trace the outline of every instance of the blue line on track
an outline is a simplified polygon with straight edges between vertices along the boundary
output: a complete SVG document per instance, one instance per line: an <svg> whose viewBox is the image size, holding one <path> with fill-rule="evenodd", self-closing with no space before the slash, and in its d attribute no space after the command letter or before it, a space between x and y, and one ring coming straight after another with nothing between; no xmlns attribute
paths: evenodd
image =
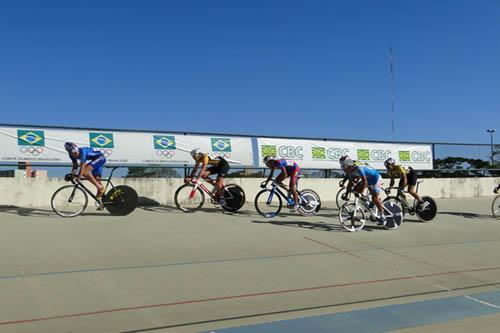
<svg viewBox="0 0 500 333"><path fill-rule="evenodd" d="M252 332L267 333L295 333L310 332L319 333L342 332L373 333L386 332L425 325L434 324L491 314L500 313L500 291L470 295L473 299L460 296L402 304L385 306L347 312L286 320L253 325L206 331L213 333L248 333ZM474 299L486 302L492 305L479 302Z"/></svg>

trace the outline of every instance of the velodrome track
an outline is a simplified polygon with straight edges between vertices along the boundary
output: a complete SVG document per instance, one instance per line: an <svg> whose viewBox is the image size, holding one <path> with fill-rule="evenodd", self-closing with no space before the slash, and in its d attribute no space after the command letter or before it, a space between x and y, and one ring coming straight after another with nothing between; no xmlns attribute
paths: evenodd
<svg viewBox="0 0 500 333"><path fill-rule="evenodd" d="M128 217L114 217L101 212L89 211L85 216L69 219L58 218L50 209L0 207L0 283L2 294L0 301L0 332L349 332L380 332L387 331L410 332L497 332L500 323L500 222L490 216L491 198L438 200L440 213L432 223L421 223L410 217L398 231L387 231L368 223L363 232L347 233L339 227L337 211L330 202L314 217L306 218L287 212L272 220L261 218L248 203L239 214L225 214L207 204L203 212L187 214L170 207L140 208Z"/></svg>

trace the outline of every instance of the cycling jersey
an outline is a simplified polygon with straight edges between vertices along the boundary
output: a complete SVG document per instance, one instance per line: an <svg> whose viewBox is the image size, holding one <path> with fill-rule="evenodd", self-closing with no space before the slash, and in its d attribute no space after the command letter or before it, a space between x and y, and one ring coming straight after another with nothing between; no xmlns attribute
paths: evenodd
<svg viewBox="0 0 500 333"><path fill-rule="evenodd" d="M370 167L364 166L357 166L354 172L355 175L361 177L366 177L368 182L368 185L373 185L377 183L381 177L381 176L378 171Z"/></svg>
<svg viewBox="0 0 500 333"><path fill-rule="evenodd" d="M77 158L70 157L73 163L73 165L78 166L77 160L80 160L80 165L87 164L92 167L92 175L100 177L102 174L103 165L107 162L102 152L98 151L93 148L89 147L82 147L78 148L79 154Z"/></svg>
<svg viewBox="0 0 500 333"><path fill-rule="evenodd" d="M292 181L296 183L299 176L300 178L301 174L301 170L297 163L295 161L283 159L279 159L281 160L275 160L272 164L274 168L285 168L287 174L291 179Z"/></svg>
<svg viewBox="0 0 500 333"><path fill-rule="evenodd" d="M200 158L196 159L196 162L199 163L207 164L212 165L218 165L220 162L222 158L218 157L220 158L213 159L207 154L203 154Z"/></svg>
<svg viewBox="0 0 500 333"><path fill-rule="evenodd" d="M388 176L392 178L399 178L403 176L404 175L408 175L409 171L404 166L400 165L394 165L391 170L391 171L388 172Z"/></svg>

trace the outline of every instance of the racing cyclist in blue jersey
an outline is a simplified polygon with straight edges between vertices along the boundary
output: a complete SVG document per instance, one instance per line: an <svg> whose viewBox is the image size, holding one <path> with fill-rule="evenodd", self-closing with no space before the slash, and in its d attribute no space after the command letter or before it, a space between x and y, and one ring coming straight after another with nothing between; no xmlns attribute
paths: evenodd
<svg viewBox="0 0 500 333"><path fill-rule="evenodd" d="M301 175L301 170L297 163L293 161L284 159L277 159L272 156L265 156L263 159L264 164L271 169L271 171L266 181L267 183L272 177L275 169L280 169L281 172L276 179L276 182L285 188L282 183L285 178L290 177L289 188L288 190L292 192L294 200L294 210L297 210L299 201L298 198L297 185L298 179Z"/></svg>
<svg viewBox="0 0 500 333"><path fill-rule="evenodd" d="M97 198L101 199L104 194L104 187L101 182L103 167L106 162L106 160L102 152L96 150L90 147L79 147L75 144L71 142L65 142L64 147L73 163L71 174L76 175L76 179L79 181L83 176L96 186L97 190ZM79 166L81 167L77 175L76 172Z"/></svg>
<svg viewBox="0 0 500 333"><path fill-rule="evenodd" d="M365 189L368 188L373 202L377 207L380 214L378 218L378 225L386 225L386 219L384 213L384 209L379 195L381 191L381 186L382 178L379 172L369 166L361 165L357 165L354 161L349 158L345 158L340 160L341 165L349 179L348 192L354 187L354 191L362 194ZM353 180L358 176L360 180L356 185Z"/></svg>

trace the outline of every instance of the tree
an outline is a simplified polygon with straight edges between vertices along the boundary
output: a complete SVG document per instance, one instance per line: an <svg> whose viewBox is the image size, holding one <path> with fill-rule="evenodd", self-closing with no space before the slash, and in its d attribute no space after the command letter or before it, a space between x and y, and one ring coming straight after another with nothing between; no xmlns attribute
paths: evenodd
<svg viewBox="0 0 500 333"><path fill-rule="evenodd" d="M177 171L173 168L165 167L129 167L128 170L127 178L179 178L180 176Z"/></svg>

